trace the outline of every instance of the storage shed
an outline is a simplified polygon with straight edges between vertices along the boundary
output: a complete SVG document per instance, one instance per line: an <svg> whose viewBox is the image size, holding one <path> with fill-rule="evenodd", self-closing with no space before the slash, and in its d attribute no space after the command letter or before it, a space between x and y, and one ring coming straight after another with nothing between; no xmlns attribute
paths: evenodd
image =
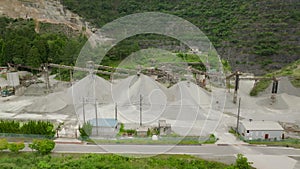
<svg viewBox="0 0 300 169"><path fill-rule="evenodd" d="M99 118L97 119L95 118L90 120L87 122L91 124L93 128L92 129L92 133L91 135L95 137L115 137L118 132L118 121L114 119L104 118Z"/></svg>
<svg viewBox="0 0 300 169"><path fill-rule="evenodd" d="M282 126L277 122L271 121L254 121L250 120L248 121L242 121L239 123L239 127L238 131L242 137L246 140L255 140L259 139L270 140L279 140L284 139L284 130Z"/></svg>

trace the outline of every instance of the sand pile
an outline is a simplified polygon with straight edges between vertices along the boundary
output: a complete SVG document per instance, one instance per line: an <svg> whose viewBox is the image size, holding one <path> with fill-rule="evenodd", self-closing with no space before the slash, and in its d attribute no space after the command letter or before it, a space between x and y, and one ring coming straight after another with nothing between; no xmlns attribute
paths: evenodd
<svg viewBox="0 0 300 169"><path fill-rule="evenodd" d="M129 122L139 122L139 114L140 96L142 97L143 119L148 122L155 121L159 117L160 117L164 109L167 104L168 94L167 89L162 85L151 78L142 74L139 76L135 75L119 81L112 85L112 91L114 102L118 104L118 108L120 113L120 117Z"/></svg>
<svg viewBox="0 0 300 169"><path fill-rule="evenodd" d="M281 94L277 94L274 100L270 99L270 97L265 98L261 99L260 99L257 101L256 102L257 105L271 109L275 109L280 110L288 109L289 107L285 100L282 96Z"/></svg>
<svg viewBox="0 0 300 169"><path fill-rule="evenodd" d="M112 84L102 78L95 75L89 75L77 82L70 88L62 92L52 93L42 98L36 99L32 105L26 107L26 112L49 112L53 114L62 111L72 105L75 109L76 115L82 123L83 121L83 111L84 109L86 121L96 117L96 110L98 118L114 118L115 114L115 105L117 102L118 114L118 120L123 123L134 123L138 124L140 121L140 94L142 97L142 121L144 125L157 125L158 120L162 119L166 119L178 133L185 133L191 130L195 133L199 133L207 117L213 117L215 112L208 114L211 107L212 95L192 82L184 81L179 83L168 89L150 77L141 74L140 76L135 75L124 79L113 81ZM83 97L86 101L83 109Z"/></svg>
<svg viewBox="0 0 300 169"><path fill-rule="evenodd" d="M264 92L260 95L266 97L262 99L260 99L255 103L258 105L269 109L280 110L288 109L292 106L298 103L293 100L289 99L290 97L288 96L300 96L300 89L293 86L288 78L289 77L281 77L279 83L278 87L278 91L276 95L275 96L275 100L271 100L272 82L270 85ZM289 106L288 103L296 103Z"/></svg>
<svg viewBox="0 0 300 169"><path fill-rule="evenodd" d="M136 104L140 102L140 95L142 96L143 102L145 105L152 104L165 104L167 100L168 96L167 88L166 88L162 85L151 78L142 74L139 76L134 75L119 81L115 84L112 85L112 91L114 102L118 103L119 105L132 104Z"/></svg>
<svg viewBox="0 0 300 169"><path fill-rule="evenodd" d="M37 112L50 113L58 111L66 107L69 99L65 92L59 92L55 93L52 93L47 95L40 98L40 97L35 99L33 104L29 105L30 106L25 107L25 111L30 113Z"/></svg>
<svg viewBox="0 0 300 169"><path fill-rule="evenodd" d="M278 84L278 94L287 93L285 94L297 96L300 97L300 88L297 88L293 86L288 78L289 77L281 77ZM272 82L267 89L260 94L262 95L266 95L271 94L272 88Z"/></svg>
<svg viewBox="0 0 300 169"><path fill-rule="evenodd" d="M89 75L87 76L76 83L71 87L68 89L67 93L68 97L72 98L73 102L68 104L81 105L83 101L83 97L86 101L84 102L95 102L95 98L96 98L96 102L104 104L114 103L112 102L111 91L111 83L102 78L98 76L94 75Z"/></svg>
<svg viewBox="0 0 300 169"><path fill-rule="evenodd" d="M296 96L300 97L300 88L297 88L293 86L288 78L289 77L282 77L280 81L279 82L278 94L286 93L287 94ZM271 91L271 87L273 86L270 86L270 90L268 91Z"/></svg>

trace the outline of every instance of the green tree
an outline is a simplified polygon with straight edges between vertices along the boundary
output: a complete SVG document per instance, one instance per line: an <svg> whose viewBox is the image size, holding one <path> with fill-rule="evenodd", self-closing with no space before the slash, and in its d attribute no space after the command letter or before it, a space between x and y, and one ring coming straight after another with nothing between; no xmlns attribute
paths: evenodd
<svg viewBox="0 0 300 169"><path fill-rule="evenodd" d="M92 134L92 125L89 123L84 123L82 127L83 128L79 127L80 137L84 138L84 139L88 137Z"/></svg>
<svg viewBox="0 0 300 169"><path fill-rule="evenodd" d="M8 144L8 148L11 152L16 153L17 153L21 150L25 148L25 144L23 142L19 142L17 143L10 143Z"/></svg>
<svg viewBox="0 0 300 169"><path fill-rule="evenodd" d="M37 48L38 47L33 46L32 47L29 52L26 60L26 64L29 66L31 66L36 68L40 67L40 66L42 62L40 58L39 51Z"/></svg>
<svg viewBox="0 0 300 169"><path fill-rule="evenodd" d="M38 153L44 155L48 154L53 150L55 146L55 142L52 140L44 139L46 140L33 140L33 143L28 145L32 149L37 150Z"/></svg>
<svg viewBox="0 0 300 169"><path fill-rule="evenodd" d="M0 139L0 151L6 150L8 147L8 141L4 138L2 139Z"/></svg>

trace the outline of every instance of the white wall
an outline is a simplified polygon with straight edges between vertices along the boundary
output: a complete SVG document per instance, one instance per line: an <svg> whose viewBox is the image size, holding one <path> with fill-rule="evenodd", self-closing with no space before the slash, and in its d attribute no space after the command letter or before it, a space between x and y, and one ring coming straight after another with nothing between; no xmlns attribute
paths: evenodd
<svg viewBox="0 0 300 169"><path fill-rule="evenodd" d="M282 134L285 132L283 131L270 131L266 130L256 131L252 131L250 130L248 134L247 131L244 126L240 124L239 127L239 133L247 140L266 139L265 138L265 134L268 134L269 135L268 138L271 139L281 140L282 138Z"/></svg>

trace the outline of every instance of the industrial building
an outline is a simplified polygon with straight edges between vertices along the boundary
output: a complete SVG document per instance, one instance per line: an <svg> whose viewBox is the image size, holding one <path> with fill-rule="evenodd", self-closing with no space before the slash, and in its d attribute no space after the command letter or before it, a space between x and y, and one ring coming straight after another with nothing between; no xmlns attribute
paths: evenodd
<svg viewBox="0 0 300 169"><path fill-rule="evenodd" d="M239 122L239 126L238 131L241 136L246 140L255 140L259 139L268 140L279 140L284 139L284 130L282 126L277 122L271 121L259 121L247 120Z"/></svg>

